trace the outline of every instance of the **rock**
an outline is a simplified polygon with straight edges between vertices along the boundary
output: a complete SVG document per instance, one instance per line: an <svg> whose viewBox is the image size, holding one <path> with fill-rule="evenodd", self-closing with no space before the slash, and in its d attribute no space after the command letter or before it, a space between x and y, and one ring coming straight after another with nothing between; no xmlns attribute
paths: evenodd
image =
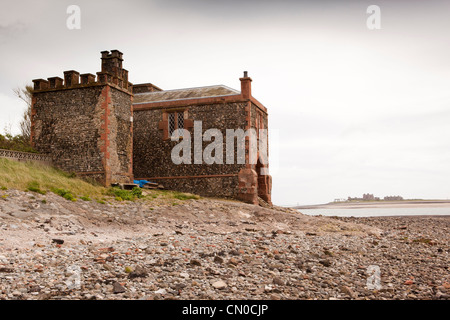
<svg viewBox="0 0 450 320"><path fill-rule="evenodd" d="M347 295L353 299L355 299L357 297L357 293L356 295L353 290L347 286L342 286L340 289L342 293L346 294Z"/></svg>
<svg viewBox="0 0 450 320"><path fill-rule="evenodd" d="M12 295L15 296L21 296L22 294L20 291L16 290L12 292Z"/></svg>
<svg viewBox="0 0 450 320"><path fill-rule="evenodd" d="M154 292L155 294L166 295L167 293L166 289L162 288L163 289L160 289Z"/></svg>
<svg viewBox="0 0 450 320"><path fill-rule="evenodd" d="M195 259L192 259L190 262L190 264L196 266L200 266L202 265L200 261Z"/></svg>
<svg viewBox="0 0 450 320"><path fill-rule="evenodd" d="M124 287L118 282L117 281L113 283L113 293L115 294L124 293L126 291Z"/></svg>
<svg viewBox="0 0 450 320"><path fill-rule="evenodd" d="M239 262L236 258L232 257L231 259L230 257L229 264L235 265L235 266L239 264Z"/></svg>
<svg viewBox="0 0 450 320"><path fill-rule="evenodd" d="M52 242L60 245L64 244L64 240L60 239L52 239Z"/></svg>
<svg viewBox="0 0 450 320"><path fill-rule="evenodd" d="M29 217L33 216L33 213L24 211L15 211L17 212L12 212L10 215L17 218L21 219L25 219Z"/></svg>
<svg viewBox="0 0 450 320"><path fill-rule="evenodd" d="M284 286L285 284L285 283L282 279L278 277L274 277L273 279L273 283L280 286Z"/></svg>
<svg viewBox="0 0 450 320"><path fill-rule="evenodd" d="M222 264L224 261L224 259L223 258L219 256L215 256L213 261L216 263Z"/></svg>
<svg viewBox="0 0 450 320"><path fill-rule="evenodd" d="M148 273L146 269L140 266L139 265L136 269L129 273L128 276L129 279L140 278L147 277L148 275Z"/></svg>
<svg viewBox="0 0 450 320"><path fill-rule="evenodd" d="M295 261L294 265L298 268L301 269L303 268L304 262L302 260L299 260Z"/></svg>
<svg viewBox="0 0 450 320"><path fill-rule="evenodd" d="M319 263L326 267L330 267L332 263L331 262L331 261L326 259L324 260L320 260Z"/></svg>
<svg viewBox="0 0 450 320"><path fill-rule="evenodd" d="M214 288L219 290L223 289L227 287L227 285L224 281L220 280L219 281L213 282L212 285Z"/></svg>

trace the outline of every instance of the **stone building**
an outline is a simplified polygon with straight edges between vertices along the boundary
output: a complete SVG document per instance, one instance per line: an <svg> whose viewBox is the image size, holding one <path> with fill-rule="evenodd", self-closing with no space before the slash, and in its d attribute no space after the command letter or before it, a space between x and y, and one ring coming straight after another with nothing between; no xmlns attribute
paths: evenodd
<svg viewBox="0 0 450 320"><path fill-rule="evenodd" d="M363 194L363 198L361 198L365 201L371 201L375 200L375 198L373 194L370 194L366 193L368 194Z"/></svg>
<svg viewBox="0 0 450 320"><path fill-rule="evenodd" d="M68 172L74 172L78 175L95 179L105 185L118 182L128 182L133 178L132 169L132 87L128 80L128 71L122 68L122 53L114 49L111 53L106 51L102 52L101 72L97 72L97 78L92 74L79 74L76 70L64 71L64 79L57 77L33 80L34 88L32 102L31 140L33 147L41 153L50 155L54 165Z"/></svg>
<svg viewBox="0 0 450 320"><path fill-rule="evenodd" d="M268 173L268 160L262 154L268 150L267 140L260 138L260 129L268 129L267 109L251 95L251 79L246 72L240 80L241 92L221 85L172 90L163 90L150 83L132 85L128 80L128 71L122 68L122 52L115 50L102 52L101 72L97 72L97 78L92 74L80 74L73 70L64 72L64 79L57 77L33 80L34 88L32 103L32 143L38 151L51 156L56 166L79 175L94 178L107 186L112 183L127 182L137 179L161 183L169 189L209 196L236 198L251 203L258 203L258 196L271 203L271 177ZM195 128L202 136L212 128L226 137L227 129L249 131L255 129L257 143L253 145L251 137L245 137L245 158L242 162L224 163L208 163L203 159L197 160L193 151L189 163L175 164L171 157L174 147L182 141L189 144L192 150L205 150L210 142L201 139L200 144L194 139L187 140L183 134L195 135ZM173 140L173 134L179 132L182 139ZM232 152L238 159L237 142ZM255 150L255 162L251 158L251 150ZM226 147L223 147L223 160L226 156Z"/></svg>

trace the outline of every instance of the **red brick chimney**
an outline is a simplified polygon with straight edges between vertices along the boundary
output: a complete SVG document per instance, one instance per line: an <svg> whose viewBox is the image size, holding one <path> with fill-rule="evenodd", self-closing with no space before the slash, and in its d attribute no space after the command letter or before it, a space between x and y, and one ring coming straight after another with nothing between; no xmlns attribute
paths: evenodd
<svg viewBox="0 0 450 320"><path fill-rule="evenodd" d="M121 78L123 77L122 69L123 53L117 50L111 50L110 54L109 51L102 51L101 53L102 57L101 58L102 62L101 67L101 72L104 73L108 73L114 76Z"/></svg>
<svg viewBox="0 0 450 320"><path fill-rule="evenodd" d="M241 84L241 94L244 99L249 99L251 96L251 84L252 80L249 76L248 78L248 72L246 71L244 71L244 77L242 78L240 78Z"/></svg>

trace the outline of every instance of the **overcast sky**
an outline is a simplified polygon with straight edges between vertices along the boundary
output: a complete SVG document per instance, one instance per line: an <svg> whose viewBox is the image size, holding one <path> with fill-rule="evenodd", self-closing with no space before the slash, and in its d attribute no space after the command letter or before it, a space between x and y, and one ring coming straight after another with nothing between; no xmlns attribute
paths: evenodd
<svg viewBox="0 0 450 320"><path fill-rule="evenodd" d="M221 84L240 90L239 78L246 69L252 78L252 94L269 110L269 127L274 135L270 142L270 157L273 180L273 200L275 204L286 205L322 203L372 192L377 196L400 195L406 198L450 199L450 40L450 1L291 1L231 0L76 1L2 1L0 15L0 131L9 126L15 134L25 105L12 94L13 88L31 83L31 79L63 76L63 71L73 69L83 73L94 73L100 70L100 51L118 49L124 53L124 67L130 71L130 81L134 83L150 82L164 89L171 89ZM68 6L74 4L81 8L81 30L69 30L66 25ZM366 11L369 5L378 5L381 10L381 30L369 30L366 22L370 15Z"/></svg>

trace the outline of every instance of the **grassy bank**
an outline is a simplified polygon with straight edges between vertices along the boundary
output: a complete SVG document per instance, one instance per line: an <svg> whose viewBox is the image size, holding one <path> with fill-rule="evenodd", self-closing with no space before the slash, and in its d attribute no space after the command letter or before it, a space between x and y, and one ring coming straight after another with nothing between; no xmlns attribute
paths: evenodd
<svg viewBox="0 0 450 320"><path fill-rule="evenodd" d="M79 199L86 201L92 200L96 200L101 203L112 201L133 201L139 199L151 201L158 199L172 203L176 200L198 199L198 196L174 191L162 190L146 190L141 193L141 189L133 191L121 190L117 188L106 188L96 184L77 178L72 174L62 171L52 167L29 162L21 162L0 158L0 188L4 190L9 189L15 189L36 192L42 194L49 192L55 193L71 201L75 201Z"/></svg>

